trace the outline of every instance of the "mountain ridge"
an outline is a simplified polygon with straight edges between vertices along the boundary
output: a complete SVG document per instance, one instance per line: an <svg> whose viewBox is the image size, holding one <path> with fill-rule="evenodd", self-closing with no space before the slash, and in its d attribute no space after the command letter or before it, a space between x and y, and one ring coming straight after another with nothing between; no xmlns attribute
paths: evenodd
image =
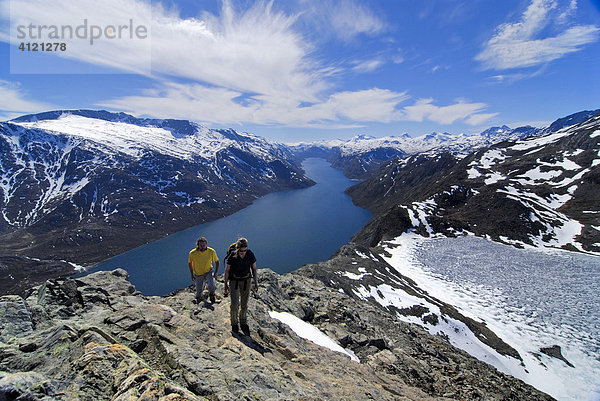
<svg viewBox="0 0 600 401"><path fill-rule="evenodd" d="M193 305L194 292L191 286L164 297L144 297L129 283L126 271L118 269L111 272L99 272L83 278L51 280L29 291L25 298L9 295L0 297L0 303L7 313L0 315L0 395L16 398L47 400L78 399L94 401L144 399L174 400L303 399L309 400L332 399L431 400L468 399L513 400L549 400L553 398L450 345L443 337L431 335L419 327L397 321L389 313L366 302L355 303L348 295L311 276L310 269L280 276L268 270L261 270L259 297L252 299L249 311L250 336L231 335L229 331L228 303L219 296L215 305ZM306 340L306 335L277 319L281 313L306 326L317 328L330 339L353 351L358 361ZM223 283L217 282L220 295Z"/></svg>
<svg viewBox="0 0 600 401"><path fill-rule="evenodd" d="M125 113L83 110L59 110L23 116L0 124L0 211L0 267L2 282L17 291L26 289L32 276L38 276L37 281L66 274L165 235L233 213L268 192L311 185L298 166L297 161L311 154L325 158L350 177L364 179L390 160L407 158L413 153L416 160L434 159L445 151L458 161L466 158L474 151L506 141L547 135L549 129L492 127L478 135L431 134L413 138L407 136L376 138L365 135L343 142L289 146L268 141L252 134L223 129L213 130L186 120L137 118ZM550 127L566 127L594 112L585 111L556 120ZM449 189L453 202L470 194ZM386 203L388 188L380 193L382 201L376 210ZM413 226L408 218L400 226L407 229ZM455 221L455 230L469 228ZM587 216L590 221L587 227L599 226ZM526 234L520 233L519 241L523 242ZM434 171L443 167L429 165ZM356 196L356 202L365 202Z"/></svg>
<svg viewBox="0 0 600 401"><path fill-rule="evenodd" d="M313 184L294 163L287 162L292 158L286 148L252 135L228 131L210 130L197 125L174 124L185 129L186 135L157 127L155 120L134 121L126 114L84 111L75 113L58 111L24 117L18 122L0 123L0 208L0 257L2 289L24 290L31 279L40 282L52 276L71 274L78 265L86 266L174 232L233 213L272 191L305 187ZM105 119L85 117L91 114ZM36 271L36 262L42 267ZM187 129L194 126L194 133Z"/></svg>
<svg viewBox="0 0 600 401"><path fill-rule="evenodd" d="M421 154L402 160L391 161L372 178L347 190L356 203L371 210L376 216L354 240L374 246L383 238L390 238L411 230L425 236L440 234L451 236L470 233L517 246L555 247L600 255L600 241L597 188L600 183L600 113L579 124L565 127L555 132L515 142L504 142L481 149L462 160L449 153L434 155Z"/></svg>
<svg viewBox="0 0 600 401"><path fill-rule="evenodd" d="M478 134L459 134L439 133L435 132L414 137L404 134L397 136L374 137L364 134L358 135L348 140L317 141L313 142L292 144L291 147L298 157L314 156L327 158L333 166L342 170L349 178L360 179L366 179L375 172L389 160L398 157L406 157L422 153L438 153L449 152L459 158L463 158L477 149L490 146L505 141L514 141L536 136L542 136L560 129L580 123L598 113L600 109L595 110L578 112L558 119L547 127L538 128L527 125L515 128L511 128L505 125L498 127L491 127Z"/></svg>
<svg viewBox="0 0 600 401"><path fill-rule="evenodd" d="M594 194L578 180L588 180L600 164L599 131L596 120L525 141L496 143L461 158L451 152L436 154L428 152L388 162L377 176L358 185L370 186L368 196L359 201L378 205L376 217L349 244L341 248L329 261L306 266L285 277L261 270L261 293L252 317L259 325L256 338L239 344L227 336L227 313L222 302L210 310L196 310L191 306L192 288L183 289L165 297L143 297L127 282L125 271L97 273L87 278L47 280L41 287L24 290L23 297L3 296L0 301L10 313L0 316L2 332L0 351L1 388L26 396L39 396L39 386L16 386L31 379L43 384L47 395L80 391L79 383L85 383L93 397L138 397L150 386L164 397L179 395L180 399L238 399L240 394L211 375L211 369L222 369L241 357L246 368L261 360L261 374L240 379L260 397L272 398L282 393L317 399L325 394L335 398L360 398L368 381L344 390L350 377L367 377L376 386L367 395L384 399L552 399L523 383L502 374L448 344L456 333L493 348L500 355L523 362L517 351L486 328L486 323L463 317L453 306L443 304L390 267L380 255L386 250L370 248L401 232L414 231L426 236L439 233L460 234L475 226L454 213L449 221L443 214L483 194L484 186L516 199L502 210L503 198L492 198L502 213L515 209L518 217L527 209L522 192L513 191L500 183L534 185L544 177L565 193L535 195L568 205L567 195ZM87 170L80 168L91 160L85 149L68 141L72 136L40 130L39 121L0 124L0 132L22 130L19 135L10 135L0 146L22 149L14 169L34 165L36 175L49 166L42 156L52 156L67 167L48 188L60 182L74 191ZM170 173L184 170L186 161L166 154L156 161L157 152L110 154L114 169L105 171L105 182L138 182L169 196L170 180L155 180L157 162ZM284 311L318 327L340 345L353 351L367 366L357 367L304 343L282 323L275 323L269 311ZM250 151L255 137L218 129L210 135L239 136L245 143L218 156L242 167L214 177L215 181L239 177L260 158ZM50 277L65 275L49 260L33 256L11 257L25 275L35 271L22 268L25 261L35 270L45 265ZM109 222L119 211L90 191L86 196ZM300 174L276 157L267 164L276 176ZM27 250L30 241L46 236L42 225L31 231L21 245ZM548 362L551 354L560 359L560 349L550 345L535 357ZM189 356L190 334L186 329L205 334L192 344L203 353ZM127 371L108 369L95 376L86 374L118 361ZM319 365L325 359L342 365L343 375ZM141 164L140 171L124 176L120 165ZM390 292L410 303L401 308L389 302ZM19 218L25 209L3 209L4 217ZM0 179L2 191L9 191L17 179ZM64 245L81 252L80 237ZM54 139L44 146L35 137L44 134ZM191 188L176 188L172 195L179 198ZM45 222L57 226L61 219L53 215ZM519 171L504 162L518 159ZM540 222L547 210L533 212ZM102 227L97 226L95 241L103 234ZM403 317L423 327L401 323ZM56 367L49 355L65 363ZM593 216L585 226L594 230ZM149 220L146 228L162 224ZM134 226L122 236L136 234ZM311 377L315 368L323 378ZM196 204L189 197L183 206ZM135 204L125 204L128 210L135 210ZM209 319L213 310L219 319ZM153 206L162 213L164 205ZM39 176L28 175L31 183ZM585 251L589 244L578 242ZM410 186L412 194L402 192ZM193 376L184 373L193 368ZM37 281L45 282L43 273Z"/></svg>

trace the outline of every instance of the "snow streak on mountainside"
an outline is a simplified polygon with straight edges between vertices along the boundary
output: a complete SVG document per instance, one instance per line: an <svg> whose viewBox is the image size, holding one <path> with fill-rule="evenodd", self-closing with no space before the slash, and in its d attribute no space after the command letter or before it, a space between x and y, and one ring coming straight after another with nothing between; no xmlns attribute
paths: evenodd
<svg viewBox="0 0 600 401"><path fill-rule="evenodd" d="M352 243L343 246L330 260L313 265L307 265L299 270L317 279L326 285L354 298L358 304L366 302L380 310L382 316L392 316L393 321L400 321L420 326L430 333L441 337L456 347L489 364L504 372L508 372L524 378L528 369L537 367L525 365L523 356L495 333L482 321L475 316L469 317L454 307L433 296L400 271L392 259L400 259L410 264L410 255L406 253L400 255L396 248L398 244L393 242L383 243L381 248L368 248ZM341 345L345 348L354 350L362 344L383 349L393 349L386 337L370 342L351 336L342 337L336 334ZM311 316L309 306L299 311L301 316L305 312L305 320L317 320L316 316ZM354 318L348 315L347 320L349 325L354 324ZM534 357L526 356L527 362L531 361ZM545 361L550 359L541 356ZM416 372L411 372L416 378ZM543 369L536 369L536 373Z"/></svg>
<svg viewBox="0 0 600 401"><path fill-rule="evenodd" d="M246 206L259 197L273 191L307 186L311 183L296 166L289 163L291 156L287 148L252 135L239 133L232 130L211 130L186 121L137 119L122 113L115 113L75 110L52 112L23 117L0 125L0 234L3 238L0 253L47 260L65 260L86 264L103 259L164 235L229 214Z"/></svg>
<svg viewBox="0 0 600 401"><path fill-rule="evenodd" d="M372 238L362 238L374 244L384 236L390 238L412 228L425 236L435 233L450 235L471 233L518 246L555 247L600 254L600 117L596 116L584 122L544 136L491 146L460 160L451 154L434 155L420 155L389 163L373 178L352 188L350 192L359 204L385 214L370 224Z"/></svg>

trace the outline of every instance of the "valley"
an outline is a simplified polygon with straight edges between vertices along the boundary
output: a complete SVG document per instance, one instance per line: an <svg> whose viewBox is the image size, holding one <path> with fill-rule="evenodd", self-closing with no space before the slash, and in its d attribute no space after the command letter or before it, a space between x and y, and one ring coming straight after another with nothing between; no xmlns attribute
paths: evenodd
<svg viewBox="0 0 600 401"><path fill-rule="evenodd" d="M525 350L495 331L498 327L439 299L424 282L418 284L402 271L393 255L407 251L396 243L408 233L424 238L477 236L512 246L562 249L596 256L600 244L597 194L600 159L600 117L589 111L559 120L546 129L498 127L474 136L435 134L415 138L395 137L380 139L363 136L344 142L286 145L269 142L253 135L227 130L209 130L185 121L137 119L126 114L82 110L53 112L27 116L0 125L2 215L0 257L3 292L27 295L56 283L80 269L166 235L234 213L268 193L315 185L298 164L307 157L322 157L349 177L363 180L346 191L355 203L372 211L373 218L328 260L302 267L299 274L317 281L330 290L344 294L345 299L374 308L394 320L418 324L438 338L532 384L551 373L537 367L528 353L534 353L542 366L550 366L559 373L562 355L546 355L543 347ZM360 355L403 355L387 345L397 340L365 340L360 332L349 333L315 315L320 307L309 301L292 308L295 316L318 325L338 343ZM426 373L413 377L393 363L383 362L381 367L430 395L438 397L445 388L426 385ZM280 297L271 299L271 308L288 310ZM299 218L307 212L295 206ZM555 394L563 394L560 389L549 389ZM451 387L460 394L464 387ZM528 368L539 372L530 376Z"/></svg>

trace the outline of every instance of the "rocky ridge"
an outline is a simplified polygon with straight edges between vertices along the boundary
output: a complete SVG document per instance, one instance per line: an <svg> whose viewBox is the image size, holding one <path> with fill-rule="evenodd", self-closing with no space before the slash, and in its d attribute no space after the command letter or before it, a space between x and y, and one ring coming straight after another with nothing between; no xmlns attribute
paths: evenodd
<svg viewBox="0 0 600 401"><path fill-rule="evenodd" d="M357 242L374 246L384 239L390 239L410 230L425 236L436 234L454 236L469 233L513 245L561 248L600 255L600 229L598 188L600 184L600 114L585 121L542 136L511 142L505 142L481 149L462 159L449 153L435 154L421 154L401 160L391 161L371 178L347 190L356 203L371 210L377 216L354 238Z"/></svg>
<svg viewBox="0 0 600 401"><path fill-rule="evenodd" d="M336 288L313 276L316 269L306 268L282 277L268 270L260 270L260 290L257 298L251 300L250 311L251 336L231 336L228 320L229 300L219 298L214 305L193 305L193 289L187 288L164 297L144 297L130 284L126 271L101 272L77 279L55 279L31 290L26 298L10 295L0 297L3 313L0 317L0 398L26 400L262 400L317 400L326 399L349 400L375 399L388 400L548 400L552 398L451 346L443 337L431 335L420 327L400 322L389 313L367 302L358 301L347 294L346 288ZM288 312L312 324L357 355L361 363L351 361L347 356L316 345L301 338L286 325L270 317L270 311Z"/></svg>

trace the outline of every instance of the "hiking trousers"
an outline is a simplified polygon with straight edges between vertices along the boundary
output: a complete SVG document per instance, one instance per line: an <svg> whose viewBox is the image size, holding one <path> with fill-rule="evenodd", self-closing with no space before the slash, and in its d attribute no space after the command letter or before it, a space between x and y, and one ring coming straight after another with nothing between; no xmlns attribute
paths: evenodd
<svg viewBox="0 0 600 401"><path fill-rule="evenodd" d="M216 290L216 286L213 275L212 270L207 273L202 275L195 275L196 291L196 297L198 300L203 299L203 293L205 285L206 285L210 294L214 294Z"/></svg>
<svg viewBox="0 0 600 401"><path fill-rule="evenodd" d="M252 276L247 279L238 281L239 280L230 280L229 284L231 304L230 309L230 317L232 326L247 325L247 312L249 296L252 286Z"/></svg>

